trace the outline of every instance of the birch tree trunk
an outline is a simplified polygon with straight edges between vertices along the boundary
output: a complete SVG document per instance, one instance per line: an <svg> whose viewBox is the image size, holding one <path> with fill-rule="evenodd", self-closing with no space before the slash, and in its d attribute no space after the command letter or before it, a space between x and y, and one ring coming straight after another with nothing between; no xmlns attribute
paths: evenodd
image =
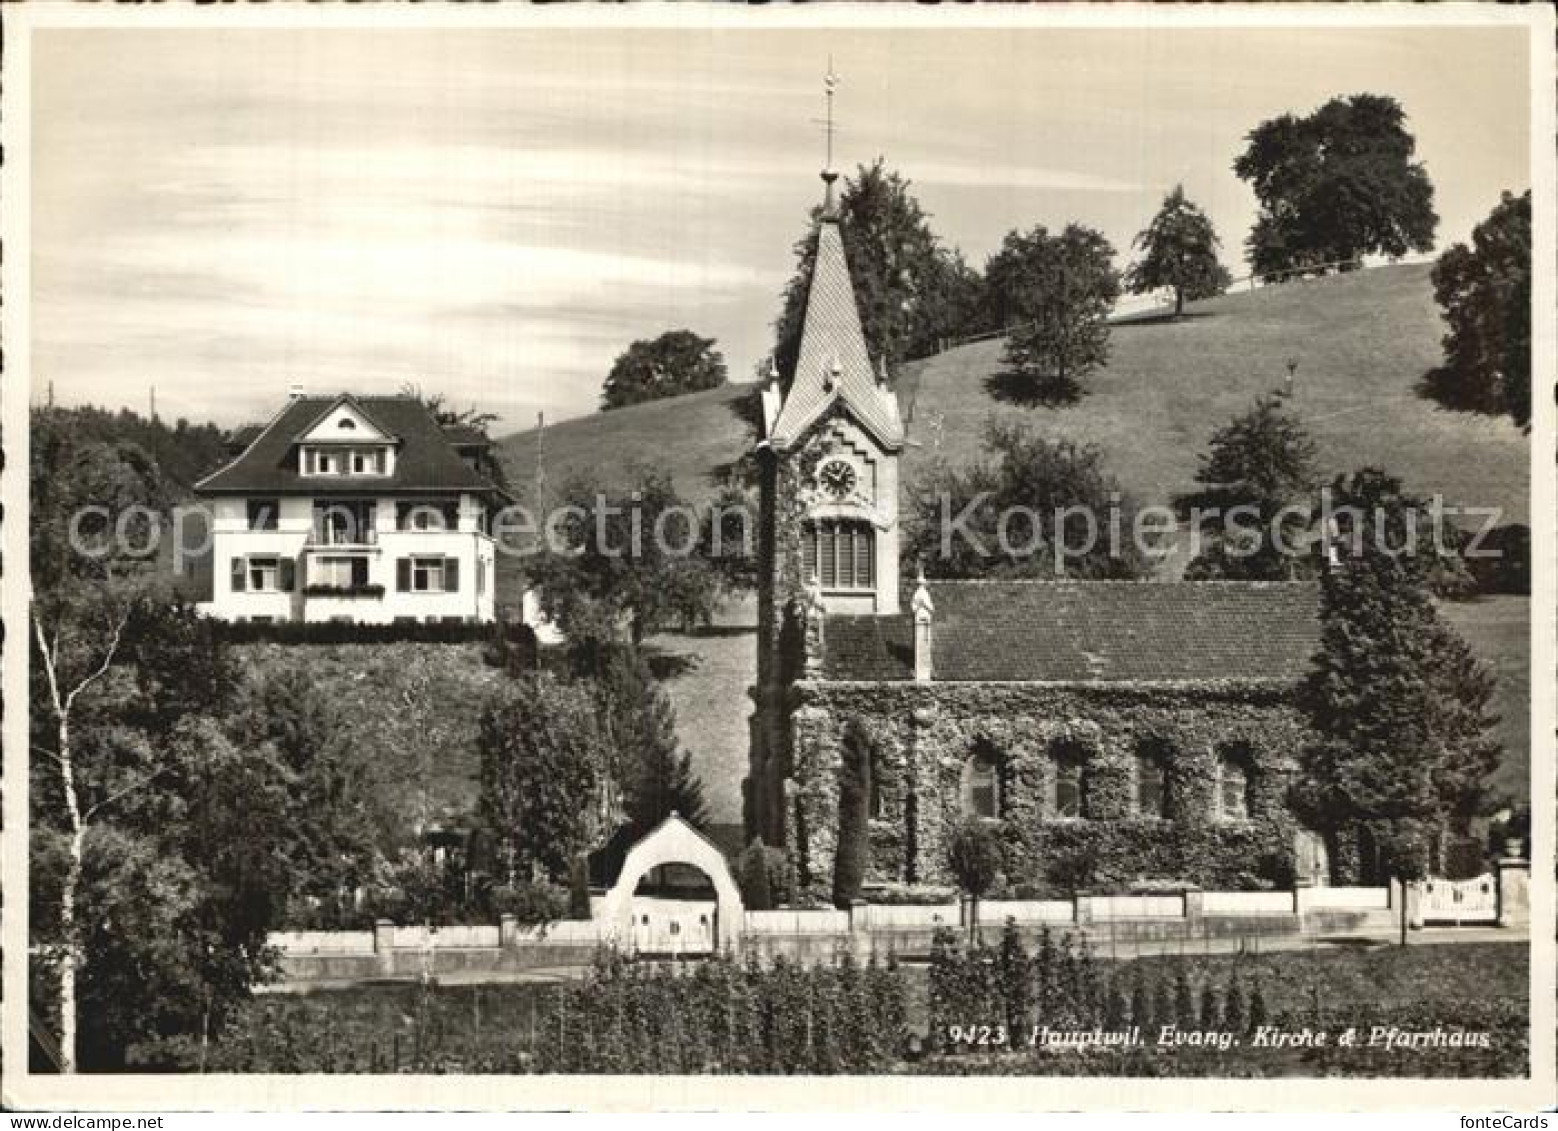
<svg viewBox="0 0 1558 1131"><path fill-rule="evenodd" d="M71 721L73 706L78 696L107 672L116 656L128 618L127 611L117 622L107 643L101 663L67 692L62 691L59 668L60 653L57 636L52 644L36 615L33 619L34 632L50 694L49 705L55 717L57 749L52 755L59 771L69 836L68 860L60 897L61 955L58 984L61 1019L60 1046L60 1072L70 1074L77 1070L78 1019L77 1014L77 974L83 958L77 935L77 900L83 868L85 833L88 819L105 801L84 812L78 791L72 750ZM123 796L127 789L114 796Z"/></svg>

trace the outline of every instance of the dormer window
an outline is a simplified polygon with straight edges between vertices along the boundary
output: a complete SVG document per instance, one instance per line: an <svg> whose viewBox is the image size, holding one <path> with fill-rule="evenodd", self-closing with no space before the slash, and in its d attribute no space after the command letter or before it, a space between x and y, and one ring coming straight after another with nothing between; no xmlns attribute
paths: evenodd
<svg viewBox="0 0 1558 1131"><path fill-rule="evenodd" d="M362 447L327 446L305 446L301 449L300 460L301 474L308 476L354 475L359 476L383 476L390 473L391 459L388 448L384 446Z"/></svg>

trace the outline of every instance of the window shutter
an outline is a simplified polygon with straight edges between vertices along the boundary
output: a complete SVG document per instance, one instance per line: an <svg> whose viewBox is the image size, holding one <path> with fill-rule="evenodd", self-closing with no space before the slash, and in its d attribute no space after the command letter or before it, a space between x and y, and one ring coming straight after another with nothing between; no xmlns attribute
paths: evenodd
<svg viewBox="0 0 1558 1131"><path fill-rule="evenodd" d="M398 592L409 592L411 588L411 560L407 558L399 558L396 562L396 587Z"/></svg>
<svg viewBox="0 0 1558 1131"><path fill-rule="evenodd" d="M354 587L365 586L368 582L368 563L366 558L353 558L351 572L351 582Z"/></svg>
<svg viewBox="0 0 1558 1131"><path fill-rule="evenodd" d="M231 560L231 588L233 592L244 592L246 588L246 560L241 557L236 557Z"/></svg>
<svg viewBox="0 0 1558 1131"><path fill-rule="evenodd" d="M278 575L278 581L279 589L284 592L292 592L295 586L296 560L290 557L284 557L279 560Z"/></svg>
<svg viewBox="0 0 1558 1131"><path fill-rule="evenodd" d="M445 558L444 563L444 591L453 593L459 591L459 560L454 558Z"/></svg>

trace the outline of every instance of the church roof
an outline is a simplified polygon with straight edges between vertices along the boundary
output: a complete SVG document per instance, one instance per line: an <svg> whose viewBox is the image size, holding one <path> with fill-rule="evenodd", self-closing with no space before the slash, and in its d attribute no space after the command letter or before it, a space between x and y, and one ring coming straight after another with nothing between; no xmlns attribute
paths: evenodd
<svg viewBox="0 0 1558 1131"><path fill-rule="evenodd" d="M291 400L236 458L194 486L198 494L255 494L362 495L376 492L466 491L476 493L496 491L495 484L473 469L460 456L450 439L417 397L403 395L351 397L351 403L360 407L376 426L399 441L391 476L302 476L298 470L297 441L343 399L341 394L325 396L300 396Z"/></svg>
<svg viewBox="0 0 1558 1131"><path fill-rule="evenodd" d="M934 605L932 663L934 681L987 682L1199 682L1252 679L1295 682L1304 677L1319 643L1318 587L1312 583L1053 581L930 581L926 585ZM833 681L897 681L913 679L913 624L911 616L833 615L825 623L823 679Z"/></svg>
<svg viewBox="0 0 1558 1131"><path fill-rule="evenodd" d="M888 450L895 450L903 444L903 429L893 391L877 381L865 341L837 218L825 214L819 225L817 245L797 363L788 391L769 430L769 442L781 450L796 441L835 404L843 404Z"/></svg>

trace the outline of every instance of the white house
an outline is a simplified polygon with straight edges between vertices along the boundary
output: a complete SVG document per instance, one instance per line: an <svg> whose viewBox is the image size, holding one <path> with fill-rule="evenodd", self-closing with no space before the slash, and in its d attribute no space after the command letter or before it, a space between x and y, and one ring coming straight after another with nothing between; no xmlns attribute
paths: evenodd
<svg viewBox="0 0 1558 1131"><path fill-rule="evenodd" d="M480 469L490 441L477 430L443 426L412 396L295 395L232 461L195 485L212 512L213 586L210 614L232 621L491 622L495 615L495 546L488 519L503 493Z"/></svg>

